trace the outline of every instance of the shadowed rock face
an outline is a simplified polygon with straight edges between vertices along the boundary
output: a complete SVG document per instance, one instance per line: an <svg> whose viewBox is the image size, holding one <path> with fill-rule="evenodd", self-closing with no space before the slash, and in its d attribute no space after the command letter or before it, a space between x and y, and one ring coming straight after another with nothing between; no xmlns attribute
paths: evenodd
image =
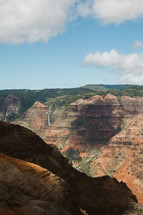
<svg viewBox="0 0 143 215"><path fill-rule="evenodd" d="M96 145L100 145L104 144L116 134L124 124L128 123L128 121L138 114L143 112L143 98L131 98L126 96L120 97L113 96L108 94L105 98L104 98L100 96L95 96L90 98L86 100L80 99L70 105L70 110L75 113L77 113L77 118L75 122L75 126L77 123L77 129L78 129L77 134L82 137L84 143L94 147ZM78 122L79 120L83 121L79 125L80 128L78 128Z"/></svg>
<svg viewBox="0 0 143 215"><path fill-rule="evenodd" d="M1 96L0 99L0 120L6 121L10 121L15 117L16 117L19 112L20 106L21 103L19 98L12 94L8 95L4 100Z"/></svg>
<svg viewBox="0 0 143 215"><path fill-rule="evenodd" d="M3 155L0 155L2 172L1 170L1 181L6 187L9 181L13 180L13 185L18 194L24 189L25 191L30 183L33 185L31 192L27 194L28 190L23 194L32 198L33 195L40 200L45 201L51 200L53 198L57 195L57 202L59 201L61 193L65 193L65 189L68 189L63 179L68 183L73 195L74 200L79 207L90 215L101 215L106 213L106 215L121 215L125 213L130 214L136 206L136 198L127 187L124 183L120 183L115 179L109 177L93 178L87 176L74 169L60 153L56 148L50 145L46 145L39 137L32 132L22 127L4 123L5 122L0 122L0 152L4 153L8 155L30 161L46 168L56 174L58 176L54 176L47 171L33 164L29 164ZM23 210L27 210L31 206L26 206L26 201L24 196L20 206L23 206ZM20 178L18 179L23 181L17 184L14 179L15 176ZM67 201L72 199L68 193L66 197ZM137 205L140 210L136 209L136 213L139 214L139 210L143 211L141 207ZM64 202L61 198L60 205L63 206ZM23 174L27 174L27 179L23 178ZM57 179L60 186L54 184ZM51 188L46 188L49 183L51 183ZM16 200L18 206L21 199ZM52 195L49 197L48 191ZM29 204L38 204L29 202ZM72 210L63 207L69 211ZM15 202L14 198L10 199ZM5 168L7 164L9 168ZM79 213L71 213L75 215ZM8 180L5 182L5 177ZM37 203L40 205L44 203ZM5 200L4 203L7 207ZM34 177L36 181L33 181ZM5 190L1 192L6 192ZM60 194L58 195L59 190ZM43 207L47 206L38 206Z"/></svg>

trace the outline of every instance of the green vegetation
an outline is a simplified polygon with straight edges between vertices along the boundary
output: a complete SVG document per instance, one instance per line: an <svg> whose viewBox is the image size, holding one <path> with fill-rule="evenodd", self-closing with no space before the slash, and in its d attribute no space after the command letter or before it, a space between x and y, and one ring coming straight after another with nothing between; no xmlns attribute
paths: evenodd
<svg viewBox="0 0 143 215"><path fill-rule="evenodd" d="M65 152L65 155L71 160L77 161L81 161L82 159L80 156L80 154L79 149L75 150L72 148L71 148Z"/></svg>
<svg viewBox="0 0 143 215"><path fill-rule="evenodd" d="M74 95L68 94L70 95L59 96L55 98L51 99L46 102L46 104L54 108L59 107L59 108L65 106L63 107L68 107L69 105L70 104L74 102L79 99L86 99L91 97L95 95L95 93L82 93L80 94Z"/></svg>
<svg viewBox="0 0 143 215"><path fill-rule="evenodd" d="M89 176L91 176L90 172L90 168L91 160L87 160L86 162L81 163L79 167L77 169L81 172L83 172Z"/></svg>
<svg viewBox="0 0 143 215"><path fill-rule="evenodd" d="M89 84L82 87L88 89L89 89L97 91L97 90L100 91L101 90L106 91L110 89L117 90L125 89L131 87L136 86L138 85L126 85L128 84L124 85L111 85L97 84Z"/></svg>
<svg viewBox="0 0 143 215"><path fill-rule="evenodd" d="M132 97L137 96L143 97L143 86L120 85L119 85L88 85L81 87L77 88L65 89L54 89L34 90L25 90L27 89L19 90L0 90L0 99L1 103L3 102L6 97L10 94L12 94L20 98L21 102L21 105L19 113L20 115L33 105L34 102L38 101L42 103L46 103L46 104L51 106L52 110L58 107L67 107L70 103L74 102L78 99L86 99L90 97L98 94L99 95L105 96L108 94L112 94L116 96L128 96ZM2 107L0 104L0 111Z"/></svg>
<svg viewBox="0 0 143 215"><path fill-rule="evenodd" d="M108 90L107 92L114 95L119 96L124 96L137 97L135 96L143 97L143 86L133 86L135 87L130 87L125 89L117 90Z"/></svg>
<svg viewBox="0 0 143 215"><path fill-rule="evenodd" d="M73 97L79 94L84 94L93 92L90 89L74 88L71 89L53 89L35 90L28 90L22 89L24 90L0 90L0 94L1 102L10 94L12 94L20 98L21 102L20 112L18 113L22 114L24 112L33 105L34 102L38 101L42 103L45 103L51 100L51 99L66 96L66 95L70 97L71 94L71 101ZM70 98L67 102L63 97L63 103L60 98L60 102L59 103L59 99L53 101L56 103L55 101L57 101L58 100L58 105L60 104L61 106L65 104L66 103L70 102ZM1 109L1 105L0 107Z"/></svg>

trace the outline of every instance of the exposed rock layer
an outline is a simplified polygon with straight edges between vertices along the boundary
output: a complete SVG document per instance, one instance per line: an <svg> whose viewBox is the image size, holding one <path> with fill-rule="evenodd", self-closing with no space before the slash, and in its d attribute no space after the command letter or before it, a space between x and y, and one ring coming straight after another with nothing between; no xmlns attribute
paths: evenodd
<svg viewBox="0 0 143 215"><path fill-rule="evenodd" d="M143 113L143 98L138 97L134 98L131 98L127 96L117 97L109 94L104 98L101 96L95 96L88 99L80 99L70 105L68 108L64 109L55 110L52 115L51 125L49 126L47 121L48 115L48 108L44 105L39 103L35 103L32 107L19 118L13 122L27 127L33 130L41 136L46 142L54 144L61 140L61 149L63 144L65 146L65 139L68 133L73 129L75 135L69 135L70 143L76 146L79 145L86 146L91 146L100 145L104 144L118 132L122 126L128 123L132 118L138 114ZM65 148L63 151L67 149Z"/></svg>
<svg viewBox="0 0 143 215"><path fill-rule="evenodd" d="M35 102L31 108L30 108L22 115L21 120L23 124L24 127L31 128L31 130L32 130L42 136L42 135L45 131L45 127L46 129L48 125L48 106L45 105L39 102Z"/></svg>
<svg viewBox="0 0 143 215"><path fill-rule="evenodd" d="M122 131L116 135L112 138L107 146L101 148L100 150L100 154L92 161L90 166L92 175L95 176L99 176L107 174L111 175L115 177L120 181L123 181L127 183L130 188L137 197L139 202L143 203L143 172L142 174L143 166L143 116L140 114L133 118L130 124Z"/></svg>

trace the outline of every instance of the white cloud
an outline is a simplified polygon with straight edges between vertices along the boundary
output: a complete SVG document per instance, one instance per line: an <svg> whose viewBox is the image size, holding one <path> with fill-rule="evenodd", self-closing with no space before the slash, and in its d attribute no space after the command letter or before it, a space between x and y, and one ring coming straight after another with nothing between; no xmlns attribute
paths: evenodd
<svg viewBox="0 0 143 215"><path fill-rule="evenodd" d="M77 14L80 16L86 17L90 15L91 15L93 7L93 0L87 0L83 1L81 0L77 6Z"/></svg>
<svg viewBox="0 0 143 215"><path fill-rule="evenodd" d="M90 53L84 58L83 63L85 65L94 65L98 67L104 68L108 68L110 67L116 72L119 74L120 74L120 82L124 83L128 83L139 84L143 83L143 54L136 54L138 53L129 54L127 55L118 53L116 50L110 50L112 51L102 53L98 52L94 53Z"/></svg>
<svg viewBox="0 0 143 215"><path fill-rule="evenodd" d="M40 40L46 42L50 39L49 38L63 32L65 28L66 23L71 14L72 8L77 0L0 0L0 43L16 43L14 44L22 43L25 41L30 43L35 42Z"/></svg>
<svg viewBox="0 0 143 215"><path fill-rule="evenodd" d="M143 85L143 74L138 75L134 74L127 74L123 76L122 76L119 81L119 83L124 84L129 83L130 84L134 84Z"/></svg>
<svg viewBox="0 0 143 215"><path fill-rule="evenodd" d="M133 45L133 49L143 49L143 43L139 41L135 41Z"/></svg>
<svg viewBox="0 0 143 215"><path fill-rule="evenodd" d="M135 20L139 18L143 18L143 4L142 0L86 0L78 6L78 11L81 16L93 16L94 18L102 20L103 23L107 24L114 23L118 24L123 22L127 20Z"/></svg>
<svg viewBox="0 0 143 215"><path fill-rule="evenodd" d="M69 20L71 21L79 16L87 17L90 16L96 19L100 19L103 23L107 24L114 23L118 24L123 22L126 20L134 20L139 18L143 18L143 7L142 0L0 0L0 43L14 43L16 44L26 42L32 43L40 40L46 42L52 37L60 33L64 33L66 24Z"/></svg>

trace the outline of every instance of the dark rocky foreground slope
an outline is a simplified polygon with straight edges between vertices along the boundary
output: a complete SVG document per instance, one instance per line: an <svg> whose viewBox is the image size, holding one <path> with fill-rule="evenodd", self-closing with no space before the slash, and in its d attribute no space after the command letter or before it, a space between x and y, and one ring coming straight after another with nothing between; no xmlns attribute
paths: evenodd
<svg viewBox="0 0 143 215"><path fill-rule="evenodd" d="M9 156L7 156L0 154L0 182L1 186L0 193L1 198L0 205L0 210L15 210L9 212L12 214L16 213L23 214L28 214L30 209L28 208L33 208L33 212L30 214L42 214L43 210L45 210L45 214L56 214L50 207L48 202L52 203L51 208L54 204L58 204L59 210L64 211L63 214L76 214L86 213L90 215L124 215L143 214L143 210L142 206L136 203L136 198L123 182L119 183L117 180L107 176L96 178L91 178L84 174L79 172L73 168L66 158L62 156L60 152L54 146L45 144L45 142L32 132L23 127L0 122L0 152ZM27 161L40 165L39 166L25 162L24 161ZM80 212L79 208L81 208L84 212ZM34 213L34 208L38 208ZM62 214L59 211L57 214ZM41 167L47 168L45 170ZM22 159L22 161L17 159ZM45 201L44 203L40 201ZM10 156L15 158L8 157Z"/></svg>
<svg viewBox="0 0 143 215"><path fill-rule="evenodd" d="M64 180L53 174L49 171L37 165L30 163L1 154L0 155L0 203L1 207L6 208L6 209L11 208L15 213L27 215L36 214L36 215L43 214L61 215L65 214L66 215L77 214L81 215L80 209L75 202L72 195L70 188ZM3 214L0 209L0 214Z"/></svg>

